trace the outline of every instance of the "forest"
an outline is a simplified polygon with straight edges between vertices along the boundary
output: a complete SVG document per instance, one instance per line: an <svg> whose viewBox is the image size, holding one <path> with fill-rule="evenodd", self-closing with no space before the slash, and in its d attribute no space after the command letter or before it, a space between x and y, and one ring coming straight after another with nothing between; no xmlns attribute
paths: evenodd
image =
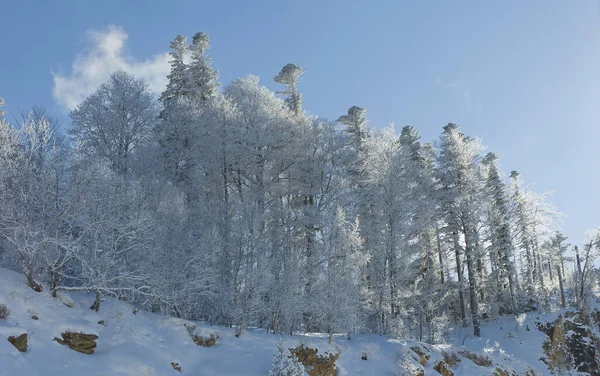
<svg viewBox="0 0 600 376"><path fill-rule="evenodd" d="M282 88L276 93L263 86L253 74L222 85L209 57L209 36L199 31L190 41L180 34L170 43L170 72L164 93L153 93L145 81L118 70L70 113L70 123L64 125L42 108L34 107L11 125L0 112L0 265L23 273L30 288L38 292L83 291L96 295L92 309L98 310L104 297L115 297L148 311L235 328L236 337L255 326L274 333L315 332L334 334L372 333L433 343L442 343L451 327L465 326L479 337L482 320L570 306L584 307L598 278L595 265L600 245L600 231L588 232L584 245L572 246L560 231L561 216L545 194L534 192L515 169L506 174L500 169L499 155L486 151L479 139L463 134L458 124L449 123L440 128L439 138L431 143L422 141L415 126L404 126L399 134L391 127L376 127L369 122L367 110L356 105L342 111L335 121L305 111L298 85L306 72L299 65L287 64L272 79Z"/></svg>

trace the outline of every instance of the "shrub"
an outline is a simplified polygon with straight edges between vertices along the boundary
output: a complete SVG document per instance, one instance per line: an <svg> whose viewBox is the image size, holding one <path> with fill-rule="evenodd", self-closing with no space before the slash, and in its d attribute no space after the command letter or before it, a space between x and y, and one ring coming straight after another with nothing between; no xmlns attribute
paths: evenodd
<svg viewBox="0 0 600 376"><path fill-rule="evenodd" d="M9 308L4 304L0 303L0 319L5 319L9 316L10 312Z"/></svg>
<svg viewBox="0 0 600 376"><path fill-rule="evenodd" d="M476 364L476 365L484 367L488 367L492 365L491 361L487 356L475 353L468 351L464 350L466 351L459 351L458 353L462 356L470 360Z"/></svg>
<svg viewBox="0 0 600 376"><path fill-rule="evenodd" d="M289 356L284 349L283 345L279 343L278 348L278 353L274 355L271 369L268 376L305 376L305 369L304 367L293 354Z"/></svg>
<svg viewBox="0 0 600 376"><path fill-rule="evenodd" d="M206 347L210 347L215 345L217 340L219 336L218 332L214 332L203 328L197 328L194 326L189 326L184 324L190 336L194 343L195 343L199 346Z"/></svg>
<svg viewBox="0 0 600 376"><path fill-rule="evenodd" d="M327 352L323 355L318 355L318 349L314 349L300 345L294 349L290 349L290 351L304 367L308 368L307 373L311 376L337 376L337 370L335 366L335 362L340 357L340 353L334 354L336 355Z"/></svg>

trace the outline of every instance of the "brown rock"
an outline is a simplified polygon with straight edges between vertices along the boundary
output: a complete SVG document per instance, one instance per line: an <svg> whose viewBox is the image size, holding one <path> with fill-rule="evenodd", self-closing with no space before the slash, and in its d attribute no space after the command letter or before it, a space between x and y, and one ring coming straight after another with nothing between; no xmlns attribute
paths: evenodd
<svg viewBox="0 0 600 376"><path fill-rule="evenodd" d="M182 372L182 368L181 367L178 363L174 362L172 362L170 363L173 369L179 372Z"/></svg>
<svg viewBox="0 0 600 376"><path fill-rule="evenodd" d="M430 355L424 351L425 350L418 346L413 346L412 345L411 350L418 355L419 359L414 359L418 361L421 366L425 366L425 365L430 358Z"/></svg>
<svg viewBox="0 0 600 376"><path fill-rule="evenodd" d="M71 349L78 352L86 354L93 354L96 346L97 335L90 334L76 333L66 331L60 335L64 338L60 339L56 337L53 339L57 342L61 344L66 345Z"/></svg>
<svg viewBox="0 0 600 376"><path fill-rule="evenodd" d="M454 376L454 374L453 372L445 361L441 361L434 367L434 371L435 370L443 376Z"/></svg>
<svg viewBox="0 0 600 376"><path fill-rule="evenodd" d="M8 340L18 351L22 352L26 352L27 350L28 341L28 337L26 333L24 333L16 337L12 336L8 336Z"/></svg>

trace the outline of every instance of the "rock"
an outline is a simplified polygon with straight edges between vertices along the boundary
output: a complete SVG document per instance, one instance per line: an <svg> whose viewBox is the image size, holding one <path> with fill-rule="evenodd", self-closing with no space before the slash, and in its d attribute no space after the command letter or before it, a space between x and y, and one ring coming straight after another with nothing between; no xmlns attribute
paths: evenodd
<svg viewBox="0 0 600 376"><path fill-rule="evenodd" d="M179 372L182 372L182 368L181 367L178 363L174 362L172 362L170 363L173 369Z"/></svg>
<svg viewBox="0 0 600 376"><path fill-rule="evenodd" d="M440 361L435 367L434 365L434 370L435 370L443 376L454 376L454 374L453 372L445 361Z"/></svg>
<svg viewBox="0 0 600 376"><path fill-rule="evenodd" d="M8 336L8 340L18 351L22 352L26 352L27 351L28 341L28 337L26 333L24 333L16 337L12 336Z"/></svg>
<svg viewBox="0 0 600 376"><path fill-rule="evenodd" d="M600 341L590 329L586 317L579 312L565 312L565 316L559 315L555 322L546 323L546 324L537 323L538 329L545 333L549 338L544 343L542 347L546 356L542 360L552 372L558 373L563 371L570 370L574 367L578 372L587 373L593 376L600 376L600 362L597 355L596 345Z"/></svg>
<svg viewBox="0 0 600 376"><path fill-rule="evenodd" d="M86 354L93 354L96 346L97 335L91 334L75 333L66 331L60 335L64 338L60 339L56 337L53 339L57 342L63 345L67 345L71 349L78 352Z"/></svg>
<svg viewBox="0 0 600 376"><path fill-rule="evenodd" d="M497 366L492 375L493 376L511 376L511 373L508 373L510 372L502 368L498 367Z"/></svg>
<svg viewBox="0 0 600 376"><path fill-rule="evenodd" d="M31 319L35 320L38 320L40 318L36 315L33 315L32 314Z"/></svg>
<svg viewBox="0 0 600 376"><path fill-rule="evenodd" d="M421 366L425 366L425 365L430 358L430 356L425 350L418 346L412 346L411 349L414 353L418 355L418 359L414 358L417 360Z"/></svg>

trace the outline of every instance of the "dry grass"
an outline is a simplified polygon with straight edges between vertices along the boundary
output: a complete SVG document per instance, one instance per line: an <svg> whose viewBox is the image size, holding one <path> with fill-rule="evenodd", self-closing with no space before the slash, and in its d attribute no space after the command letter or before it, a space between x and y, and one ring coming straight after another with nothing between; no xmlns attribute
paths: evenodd
<svg viewBox="0 0 600 376"><path fill-rule="evenodd" d="M486 367L492 366L492 362L491 361L487 356L471 352L464 350L466 351L459 351L458 354L472 361L477 365L479 366Z"/></svg>

